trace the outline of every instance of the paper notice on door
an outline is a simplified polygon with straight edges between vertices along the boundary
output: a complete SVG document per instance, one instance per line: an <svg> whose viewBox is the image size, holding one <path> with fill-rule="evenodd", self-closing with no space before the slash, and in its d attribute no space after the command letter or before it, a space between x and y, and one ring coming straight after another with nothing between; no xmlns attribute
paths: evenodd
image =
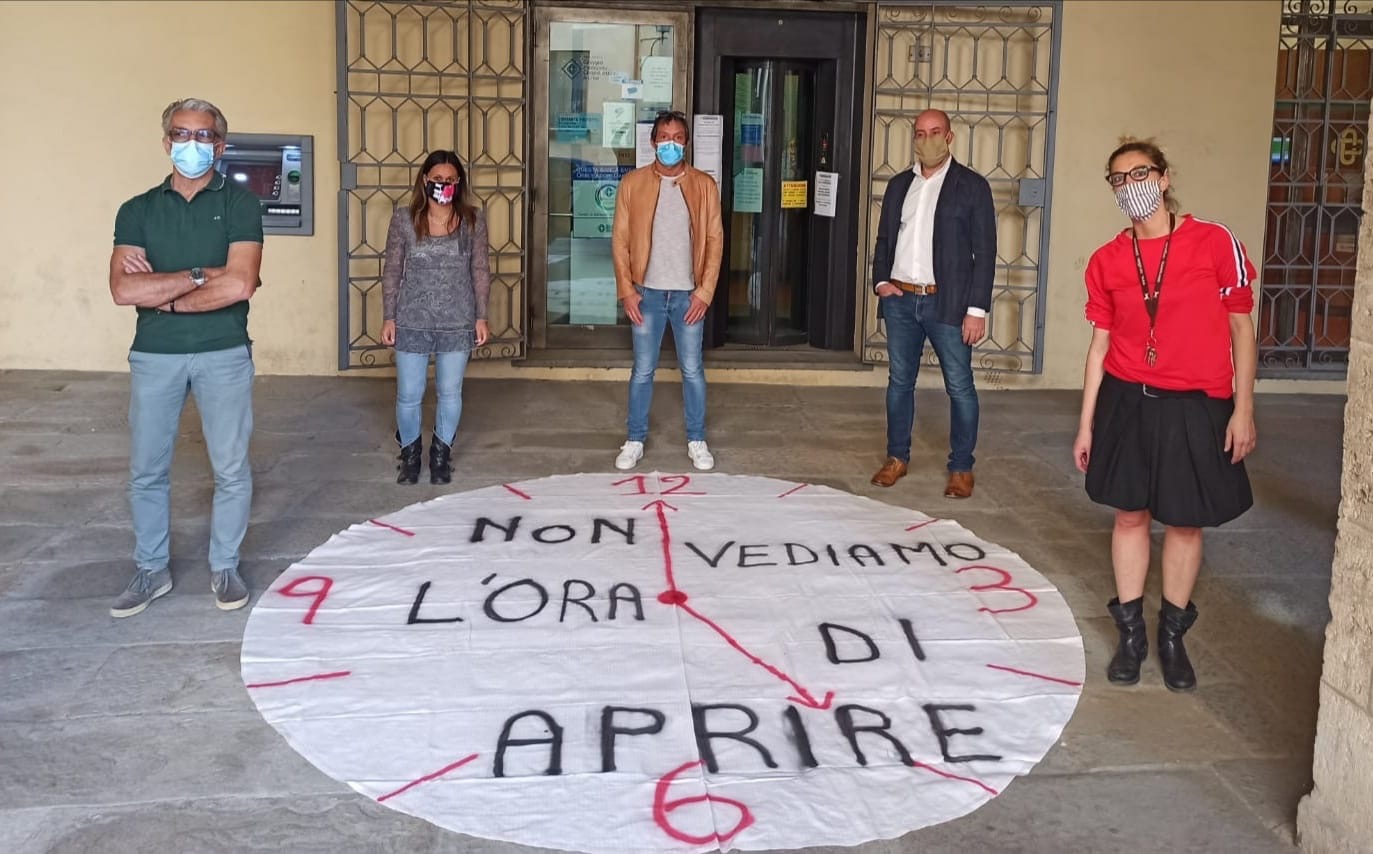
<svg viewBox="0 0 1373 854"><path fill-rule="evenodd" d="M734 176L733 187L733 211L737 213L762 213L763 168L746 167Z"/></svg>
<svg viewBox="0 0 1373 854"><path fill-rule="evenodd" d="M616 149L633 147L635 142L635 102L624 102L608 101L603 104L602 147Z"/></svg>
<svg viewBox="0 0 1373 854"><path fill-rule="evenodd" d="M809 181L783 181L781 187L781 207L785 209L792 208L803 208L807 206L808 187Z"/></svg>
<svg viewBox="0 0 1373 854"><path fill-rule="evenodd" d="M693 119L692 141L693 145L693 166L705 172L715 179L718 189L722 179L723 115L711 114L696 114Z"/></svg>
<svg viewBox="0 0 1373 854"><path fill-rule="evenodd" d="M836 209L837 185L839 178L839 174L834 172L822 172L816 171L815 177L814 214L834 218Z"/></svg>
<svg viewBox="0 0 1373 854"><path fill-rule="evenodd" d="M669 56L648 56L641 60L640 76L643 84L642 100L651 103L668 105L672 104L673 58Z"/></svg>
<svg viewBox="0 0 1373 854"><path fill-rule="evenodd" d="M652 164L656 158L655 148L652 141L652 122L639 122L635 127L636 168Z"/></svg>

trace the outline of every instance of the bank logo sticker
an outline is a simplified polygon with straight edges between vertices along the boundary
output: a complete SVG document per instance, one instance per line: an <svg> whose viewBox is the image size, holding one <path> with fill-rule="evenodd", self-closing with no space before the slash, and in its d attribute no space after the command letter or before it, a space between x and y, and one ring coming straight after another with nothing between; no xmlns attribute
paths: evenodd
<svg viewBox="0 0 1373 854"><path fill-rule="evenodd" d="M286 570L260 598L248 620L242 651L242 678L263 716L315 767L380 803L461 833L537 846L591 852L785 849L890 838L971 812L1031 770L1057 740L1076 707L1084 672L1082 643L1067 605L1049 582L1017 556L950 521L817 485L755 477L656 473L557 476L452 494L351 526Z"/></svg>

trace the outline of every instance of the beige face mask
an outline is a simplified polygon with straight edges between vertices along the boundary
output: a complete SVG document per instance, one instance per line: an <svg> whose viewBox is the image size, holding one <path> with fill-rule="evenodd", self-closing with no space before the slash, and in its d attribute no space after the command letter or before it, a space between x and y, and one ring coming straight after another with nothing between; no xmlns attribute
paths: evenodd
<svg viewBox="0 0 1373 854"><path fill-rule="evenodd" d="M927 168L937 166L943 162L949 153L948 140L943 136L926 136L915 141L915 152L920 163Z"/></svg>

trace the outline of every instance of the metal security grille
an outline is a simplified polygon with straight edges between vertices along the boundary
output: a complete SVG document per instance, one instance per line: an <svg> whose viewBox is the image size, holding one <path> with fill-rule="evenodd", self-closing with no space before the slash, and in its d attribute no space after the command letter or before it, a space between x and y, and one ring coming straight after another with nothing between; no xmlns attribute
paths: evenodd
<svg viewBox="0 0 1373 854"><path fill-rule="evenodd" d="M912 135L915 116L926 108L941 108L952 117L955 157L989 179L998 215L998 258L988 339L976 349L974 366L988 371L1039 372L1042 366L1045 264L1056 94L1059 3L1005 3L983 6L924 2L919 4L880 3L877 8L869 210L864 279L868 277L882 198L888 181L913 163ZM867 287L863 358L868 361L886 361L886 334L876 319L876 298Z"/></svg>
<svg viewBox="0 0 1373 854"><path fill-rule="evenodd" d="M1319 0L1285 0L1280 35L1258 333L1261 375L1337 378L1347 369L1370 99L1373 95L1373 44L1373 4Z"/></svg>
<svg viewBox="0 0 1373 854"><path fill-rule="evenodd" d="M382 320L381 275L387 228L394 206L407 203L418 165L432 149L454 149L467 167L471 190L487 214L491 244L492 291L488 310L492 339L473 356L511 358L523 355L527 184L525 119L527 50L525 3L518 0L469 0L465 2L372 2L336 0L340 171L339 211L339 369L390 364L389 349L379 343Z"/></svg>

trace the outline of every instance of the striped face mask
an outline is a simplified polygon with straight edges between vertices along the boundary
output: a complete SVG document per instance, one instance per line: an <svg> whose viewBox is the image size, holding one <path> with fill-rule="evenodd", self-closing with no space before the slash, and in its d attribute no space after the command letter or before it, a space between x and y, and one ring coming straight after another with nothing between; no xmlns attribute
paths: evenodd
<svg viewBox="0 0 1373 854"><path fill-rule="evenodd" d="M1136 182L1129 181L1116 190L1116 199L1121 211L1134 221L1143 221L1157 211L1162 201L1162 193L1160 181L1156 179Z"/></svg>

